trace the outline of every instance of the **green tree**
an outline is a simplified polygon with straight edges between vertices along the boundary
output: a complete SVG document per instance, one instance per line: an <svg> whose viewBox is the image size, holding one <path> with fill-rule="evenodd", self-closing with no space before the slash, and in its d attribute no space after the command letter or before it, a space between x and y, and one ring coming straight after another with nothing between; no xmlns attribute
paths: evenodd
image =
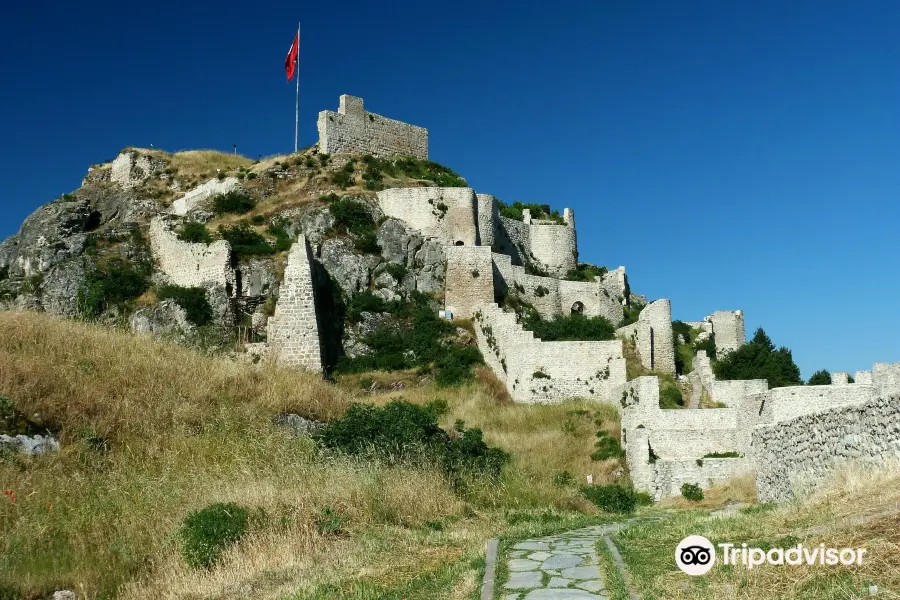
<svg viewBox="0 0 900 600"><path fill-rule="evenodd" d="M811 376L808 382L808 385L829 385L833 382L829 371L823 369L816 372Z"/></svg>
<svg viewBox="0 0 900 600"><path fill-rule="evenodd" d="M729 353L712 365L717 378L726 380L767 379L770 388L803 384L799 369L793 360L791 351L783 346L777 349L772 341L762 328L758 328L750 342Z"/></svg>

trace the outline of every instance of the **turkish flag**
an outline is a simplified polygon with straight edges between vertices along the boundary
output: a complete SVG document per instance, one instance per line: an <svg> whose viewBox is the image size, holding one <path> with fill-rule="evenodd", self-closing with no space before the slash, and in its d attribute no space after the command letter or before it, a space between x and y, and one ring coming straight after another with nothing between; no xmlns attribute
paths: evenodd
<svg viewBox="0 0 900 600"><path fill-rule="evenodd" d="M293 78L296 71L298 59L299 30L295 37L285 60L285 70L287 77L288 82Z"/></svg>

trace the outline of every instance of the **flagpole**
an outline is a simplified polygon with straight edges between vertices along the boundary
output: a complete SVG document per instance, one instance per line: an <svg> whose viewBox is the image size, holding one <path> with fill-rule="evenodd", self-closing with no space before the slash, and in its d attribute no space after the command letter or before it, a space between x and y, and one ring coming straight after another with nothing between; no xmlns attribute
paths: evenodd
<svg viewBox="0 0 900 600"><path fill-rule="evenodd" d="M296 92L295 115L295 138L294 153L297 153L298 149L299 112L299 42L300 24L298 21L297 40L297 45L296 74Z"/></svg>

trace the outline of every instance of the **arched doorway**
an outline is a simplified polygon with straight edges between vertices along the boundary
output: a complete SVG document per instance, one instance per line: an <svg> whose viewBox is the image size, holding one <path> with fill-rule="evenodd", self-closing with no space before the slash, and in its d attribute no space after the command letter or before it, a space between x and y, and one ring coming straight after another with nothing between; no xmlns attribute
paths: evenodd
<svg viewBox="0 0 900 600"><path fill-rule="evenodd" d="M581 301L577 301L572 305L571 309L571 313L574 314L583 314L584 310L584 305Z"/></svg>

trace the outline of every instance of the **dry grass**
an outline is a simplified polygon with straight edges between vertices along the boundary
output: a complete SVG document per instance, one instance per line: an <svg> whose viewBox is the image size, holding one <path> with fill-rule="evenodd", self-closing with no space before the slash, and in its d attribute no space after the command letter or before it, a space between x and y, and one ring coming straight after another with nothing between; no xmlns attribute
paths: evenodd
<svg viewBox="0 0 900 600"><path fill-rule="evenodd" d="M14 398L17 407L59 427L64 450L44 457L0 459L0 488L15 490L17 499L0 501L0 590L9 585L27 597L40 597L60 588L74 589L85 599L116 596L126 598L278 598L308 589L316 597L318 586L368 580L379 586L400 585L431 565L442 570L464 555L480 553L486 538L506 528L503 512L585 507L573 486L554 486L551 475L562 469L599 474L612 466L588 461L599 406L578 402L563 405L516 407L496 398L496 386L473 384L459 389L438 390L430 384L402 391L418 402L441 394L452 406L445 427L458 418L484 429L486 440L513 453L513 462L499 483L473 480L460 490L429 465L388 466L320 453L309 440L296 440L271 422L272 413L287 410L324 418L341 413L355 396L312 375L273 366L254 367L106 328L34 314L0 313L0 394ZM187 570L179 554L177 531L187 513L218 501L235 501L271 517L229 552L222 564L208 573ZM347 534L339 537L321 535L314 523L326 505L344 516ZM474 571L467 567L440 584L460 597L473 587ZM397 394L381 394L366 401L385 402ZM427 522L444 524L440 532L422 526ZM618 431L612 418L603 426Z"/></svg>

